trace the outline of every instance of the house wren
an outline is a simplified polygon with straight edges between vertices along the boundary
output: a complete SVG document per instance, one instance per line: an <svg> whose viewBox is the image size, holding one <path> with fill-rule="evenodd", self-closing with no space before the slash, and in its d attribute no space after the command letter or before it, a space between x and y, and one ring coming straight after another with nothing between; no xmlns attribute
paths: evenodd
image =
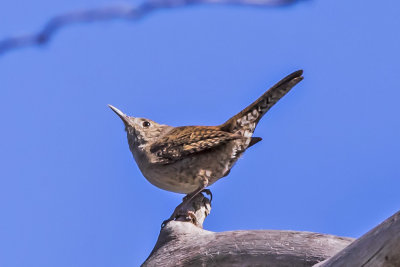
<svg viewBox="0 0 400 267"><path fill-rule="evenodd" d="M196 195L221 178L228 175L230 170L245 150L260 141L261 137L251 137L259 121L268 110L293 87L303 79L301 69L287 76L271 88L249 106L219 126L188 126L174 127L157 123L149 119L132 117L125 114L111 105L109 106L122 120L125 125L129 146L134 158L142 173L149 182L162 189L174 192L188 194L182 204L177 207L182 207ZM179 209L174 212L170 219L174 219Z"/></svg>

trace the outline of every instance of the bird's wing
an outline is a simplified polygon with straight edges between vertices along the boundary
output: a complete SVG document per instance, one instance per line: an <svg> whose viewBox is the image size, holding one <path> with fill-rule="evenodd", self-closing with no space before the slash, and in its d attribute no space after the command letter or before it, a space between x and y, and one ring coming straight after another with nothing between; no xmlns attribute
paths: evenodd
<svg viewBox="0 0 400 267"><path fill-rule="evenodd" d="M291 74L284 78L272 87L260 97L246 108L231 118L222 125L220 126L221 130L238 134L245 136L251 136L254 131L257 124L264 114L275 104L298 83L303 79L302 75L303 71L299 70Z"/></svg>
<svg viewBox="0 0 400 267"><path fill-rule="evenodd" d="M164 137L155 143L150 148L150 152L156 154L156 159L154 163L168 164L179 160L189 155L202 152L219 146L233 140L243 138L242 136L219 130L217 127L195 126L186 126L184 127L179 127L175 128Z"/></svg>

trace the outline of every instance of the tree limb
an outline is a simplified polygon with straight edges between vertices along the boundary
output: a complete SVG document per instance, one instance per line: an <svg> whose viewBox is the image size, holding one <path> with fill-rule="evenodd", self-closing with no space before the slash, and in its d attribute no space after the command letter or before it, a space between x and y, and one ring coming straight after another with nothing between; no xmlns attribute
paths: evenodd
<svg viewBox="0 0 400 267"><path fill-rule="evenodd" d="M72 24L76 24L86 22L91 22L108 21L117 19L130 20L138 20L156 10L188 6L196 4L220 4L233 5L254 6L258 7L269 6L288 5L301 0L149 0L136 5L130 4L120 5L116 5L100 8L94 8L78 11L74 11L56 16L50 19L41 30L35 33L6 38L0 41L0 56L13 49L44 44L48 42L58 30Z"/></svg>
<svg viewBox="0 0 400 267"><path fill-rule="evenodd" d="M233 231L217 233L205 230L189 221L184 221L192 217L181 216L175 221L168 222L161 231L157 242L153 250L142 266L269 266L311 266L334 255L351 243L354 239L307 232L266 230L240 231ZM193 200L193 205L187 208L196 216L201 215L196 219L200 227L211 208L207 198L200 194Z"/></svg>
<svg viewBox="0 0 400 267"><path fill-rule="evenodd" d="M353 242L354 239L310 232L264 230L213 232L202 229L202 225L211 208L209 200L199 193L186 208L187 213L183 210L175 221L170 221L161 231L155 247L142 266L290 266L336 267L334 266L395 267L400 266L400 211L358 239Z"/></svg>
<svg viewBox="0 0 400 267"><path fill-rule="evenodd" d="M316 265L316 266L321 267L346 266L363 266L367 267L382 266L393 267L400 266L400 212L398 212L358 239L342 251L326 261Z"/></svg>

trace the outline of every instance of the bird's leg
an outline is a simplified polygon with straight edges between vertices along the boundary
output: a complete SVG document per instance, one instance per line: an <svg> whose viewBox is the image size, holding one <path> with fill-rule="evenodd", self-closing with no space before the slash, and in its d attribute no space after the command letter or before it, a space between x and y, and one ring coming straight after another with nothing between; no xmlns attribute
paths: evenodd
<svg viewBox="0 0 400 267"><path fill-rule="evenodd" d="M201 184L199 188L194 191L194 192L190 193L184 197L182 203L177 206L172 214L169 219L165 220L162 224L161 227L163 228L168 222L173 220L179 216L184 215L188 217L192 220L193 220L193 216L189 215L186 206L188 204L192 201L195 196L202 192L204 192L208 195L212 196L211 191L208 189L204 189L207 187L208 183L208 179L204 177L201 180Z"/></svg>
<svg viewBox="0 0 400 267"><path fill-rule="evenodd" d="M187 199L190 199L195 196L192 194L195 192L193 192L188 194L182 198L182 202L187 201ZM197 191L196 189L195 193Z"/></svg>
<svg viewBox="0 0 400 267"><path fill-rule="evenodd" d="M185 201L187 199L193 199L194 195L195 197L199 192L197 192L197 190L196 191L186 195L182 200ZM211 202L213 197L212 194L211 190L207 189L202 189L200 192L202 193L206 193L209 197L210 195L210 202ZM199 191L200 189L200 188L198 189Z"/></svg>

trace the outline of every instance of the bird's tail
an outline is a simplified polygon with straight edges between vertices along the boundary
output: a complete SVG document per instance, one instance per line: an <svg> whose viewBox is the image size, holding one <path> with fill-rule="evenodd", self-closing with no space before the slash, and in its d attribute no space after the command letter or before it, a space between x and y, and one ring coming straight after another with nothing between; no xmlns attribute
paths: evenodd
<svg viewBox="0 0 400 267"><path fill-rule="evenodd" d="M284 78L276 84L255 101L246 108L231 118L220 126L222 130L230 132L239 134L245 137L251 137L259 121L267 111L298 83L304 78L302 76L303 72L302 70L298 70ZM258 140L254 140L254 144L261 140L260 138L252 138Z"/></svg>

